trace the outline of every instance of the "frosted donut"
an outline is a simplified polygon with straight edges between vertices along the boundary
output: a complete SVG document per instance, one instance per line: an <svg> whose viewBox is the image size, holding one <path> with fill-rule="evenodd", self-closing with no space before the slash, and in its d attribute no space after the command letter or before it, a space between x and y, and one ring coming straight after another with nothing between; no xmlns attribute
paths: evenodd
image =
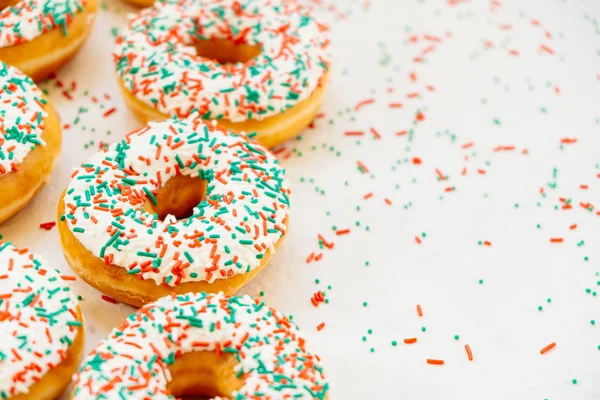
<svg viewBox="0 0 600 400"><path fill-rule="evenodd" d="M69 383L83 356L84 338L83 320L77 303L66 283L55 270L48 266L46 262L26 249L18 249L7 243L1 243L0 248L0 398L14 400L51 400L56 398Z"/></svg>
<svg viewBox="0 0 600 400"><path fill-rule="evenodd" d="M186 116L196 109L205 120L217 119L219 124L234 130L257 133L256 140L269 148L296 135L312 121L323 99L330 61L326 51L329 41L326 35L326 29L294 1L266 0L182 0L178 2L158 2L151 8L143 10L131 19L128 27L118 39L114 59L120 85L127 103L137 118L144 122L164 119L168 115Z"/></svg>
<svg viewBox="0 0 600 400"><path fill-rule="evenodd" d="M13 215L26 205L49 179L56 160L60 154L61 138L60 122L54 109L31 79L15 69L0 62L0 223Z"/></svg>
<svg viewBox="0 0 600 400"><path fill-rule="evenodd" d="M254 277L266 264L281 242L287 231L289 192L282 168L274 156L261 146L236 133L218 129L206 124L199 117L183 120L171 120L155 123L127 135L125 139L96 154L74 171L71 181L59 202L59 232L66 259L76 273L93 286L119 300L138 306L172 293L206 292L233 294Z"/></svg>
<svg viewBox="0 0 600 400"><path fill-rule="evenodd" d="M131 315L87 356L75 378L74 400L124 399L133 400L161 400L184 396L221 396L236 400L251 399L327 399L329 388L324 376L319 357L308 352L305 342L297 328L288 318L251 296L228 297L221 294L190 294L162 298Z"/></svg>
<svg viewBox="0 0 600 400"><path fill-rule="evenodd" d="M35 81L43 80L69 60L74 55L84 42L90 32L95 18L96 6L95 0L0 0L0 60L19 69Z"/></svg>

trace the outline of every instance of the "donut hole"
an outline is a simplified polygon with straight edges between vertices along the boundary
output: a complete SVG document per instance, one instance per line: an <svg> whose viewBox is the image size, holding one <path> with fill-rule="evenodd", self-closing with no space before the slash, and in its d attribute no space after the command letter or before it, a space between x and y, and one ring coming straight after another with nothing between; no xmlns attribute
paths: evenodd
<svg viewBox="0 0 600 400"><path fill-rule="evenodd" d="M169 371L172 379L167 386L168 392L177 398L183 398L187 400L208 399L218 396L227 398L231 396L233 392L240 389L243 385L243 380L237 378L234 368L238 362L234 355L226 353L222 353L218 356L215 352L206 351L204 352L194 352L186 353L177 358L173 364L169 366Z"/></svg>
<svg viewBox="0 0 600 400"><path fill-rule="evenodd" d="M217 61L221 64L236 63L245 63L257 57L262 51L262 47L259 45L253 45L241 43L235 43L234 41L225 39L216 39L212 40L195 40L192 44L196 50L196 54L200 57L206 58Z"/></svg>
<svg viewBox="0 0 600 400"><path fill-rule="evenodd" d="M165 220L168 215L172 215L178 220L186 219L193 215L194 208L201 202L206 193L207 181L197 177L193 178L189 176L179 175L171 178L159 189L155 196L156 204L154 204L149 198L144 205L144 209L148 212L158 214L159 221Z"/></svg>

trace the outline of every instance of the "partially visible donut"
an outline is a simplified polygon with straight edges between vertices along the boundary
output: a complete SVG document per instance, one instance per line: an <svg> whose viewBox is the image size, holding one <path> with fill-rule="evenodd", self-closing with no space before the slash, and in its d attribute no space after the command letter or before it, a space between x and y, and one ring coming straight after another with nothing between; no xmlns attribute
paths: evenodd
<svg viewBox="0 0 600 400"><path fill-rule="evenodd" d="M205 120L217 119L219 124L238 131L256 132L256 140L268 147L275 146L296 135L313 121L323 100L331 60L326 50L329 43L325 27L295 1L267 0L245 0L241 1L221 0L166 0L156 2L152 8L145 9L131 19L128 27L117 40L114 58L120 86L130 107L137 118L144 122L164 119L170 115L185 117L196 109Z"/></svg>
<svg viewBox="0 0 600 400"><path fill-rule="evenodd" d="M83 321L78 304L67 284L55 270L48 266L44 260L25 249L18 249L7 243L1 243L0 248L0 398L14 400L51 400L56 398L69 383L83 355L84 339Z"/></svg>
<svg viewBox="0 0 600 400"><path fill-rule="evenodd" d="M0 62L0 222L4 221L16 213L27 204L50 178L55 162L60 154L61 140L61 130L58 116L51 104L31 79L16 69Z"/></svg>
<svg viewBox="0 0 600 400"><path fill-rule="evenodd" d="M131 400L164 400L182 396L220 396L235 400L254 399L327 399L329 389L319 357L309 352L305 342L295 325L286 317L250 296L228 297L221 294L190 294L165 297L142 308L130 316L88 355L75 378L74 400L126 399Z"/></svg>
<svg viewBox="0 0 600 400"><path fill-rule="evenodd" d="M96 6L96 0L0 0L0 60L19 69L35 81L39 81L46 78L73 57L90 33L95 18Z"/></svg>
<svg viewBox="0 0 600 400"><path fill-rule="evenodd" d="M139 306L172 293L205 292L234 294L263 268L281 243L287 231L290 193L283 168L269 151L242 135L207 124L200 118L167 120L133 131L122 140L93 156L76 169L58 205L59 231L65 257L74 271L94 287L120 301Z"/></svg>

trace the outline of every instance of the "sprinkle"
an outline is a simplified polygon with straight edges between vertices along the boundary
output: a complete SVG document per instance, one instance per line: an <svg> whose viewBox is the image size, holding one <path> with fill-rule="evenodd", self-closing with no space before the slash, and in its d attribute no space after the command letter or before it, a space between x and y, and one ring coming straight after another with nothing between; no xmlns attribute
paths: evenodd
<svg viewBox="0 0 600 400"><path fill-rule="evenodd" d="M109 303L115 304L119 303L114 299L106 295L103 295L101 296L102 300L103 300Z"/></svg>
<svg viewBox="0 0 600 400"><path fill-rule="evenodd" d="M356 104L357 105L354 108L355 113L357 111L361 108L366 105L373 104L375 100L371 98L363 100Z"/></svg>
<svg viewBox="0 0 600 400"><path fill-rule="evenodd" d="M369 170L361 161L357 161L357 164L360 170L362 170L362 172L367 173L369 172Z"/></svg>
<svg viewBox="0 0 600 400"><path fill-rule="evenodd" d="M572 144L577 142L577 138L562 138L560 141L561 144Z"/></svg>
<svg viewBox="0 0 600 400"><path fill-rule="evenodd" d="M552 342L540 350L540 354L544 354L555 347L556 345L556 343L554 342Z"/></svg>
<svg viewBox="0 0 600 400"><path fill-rule="evenodd" d="M104 111L103 117L105 118L109 116L115 112L117 108L113 107L111 108L105 112Z"/></svg>
<svg viewBox="0 0 600 400"><path fill-rule="evenodd" d="M467 354L468 358L469 361L473 361L473 355L470 346L467 344L465 344L465 350Z"/></svg>
<svg viewBox="0 0 600 400"><path fill-rule="evenodd" d="M444 360L432 359L427 359L427 363L433 365L444 365Z"/></svg>
<svg viewBox="0 0 600 400"><path fill-rule="evenodd" d="M56 224L56 222L52 221L50 222L43 223L39 225L40 227L41 228L45 230L51 230Z"/></svg>
<svg viewBox="0 0 600 400"><path fill-rule="evenodd" d="M417 342L417 338L405 338L404 341L405 344L412 344Z"/></svg>

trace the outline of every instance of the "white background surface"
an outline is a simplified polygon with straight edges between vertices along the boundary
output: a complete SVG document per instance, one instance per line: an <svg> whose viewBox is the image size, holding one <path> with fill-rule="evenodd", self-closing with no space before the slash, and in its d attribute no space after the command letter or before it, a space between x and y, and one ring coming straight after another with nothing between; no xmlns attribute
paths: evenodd
<svg viewBox="0 0 600 400"><path fill-rule="evenodd" d="M316 4L316 13L332 27L333 74L321 117L300 139L286 144L280 153L293 189L291 228L288 238L271 263L243 292L257 296L263 290L266 303L294 317L307 337L312 350L321 355L331 384L331 399L600 399L600 299L585 290L600 291L600 217L578 205L588 201L600 210L600 156L600 3L593 0L553 0L493 1L335 0ZM139 126L124 105L117 88L111 60L112 29L122 26L131 8L115 0L105 1L91 37L79 55L57 75L64 88L54 81L44 84L65 124L79 123L64 131L63 153L51 182L27 208L0 228L5 240L40 253L62 271L70 273L60 249L56 229L46 232L37 225L55 219L57 202L72 169L97 149L99 141L112 142ZM103 302L101 294L79 279L74 283L86 320L88 351L134 308ZM314 308L309 300L316 290L324 290L330 303ZM318 233L336 244L332 250L319 250ZM319 262L305 263L312 251L325 254ZM60 93L76 81L71 101ZM445 366L427 365L426 358L445 359ZM571 200L574 209L563 211L560 197ZM470 344L475 359L469 363L463 345ZM332 227L352 229L349 234L337 237ZM542 356L539 351L552 341L558 346ZM344 131L366 131L363 137L344 136ZM354 111L357 103L371 97L375 101ZM499 146L515 146L515 151L493 152ZM368 167L369 174L357 170L358 159ZM418 337L416 344L404 345L403 338ZM560 145L563 138L577 138L577 143ZM420 63L413 59L433 45ZM117 111L105 119L103 113L115 105ZM402 108L387 107L392 101L404 104ZM424 317L417 316L416 305L422 305ZM436 168L449 179L437 180ZM375 128L382 138L374 139L370 129ZM411 128L414 135L394 135ZM327 325L320 333L315 327L323 321ZM440 37L440 42L425 39L425 35ZM418 110L426 119L414 122ZM491 241L491 246L478 245L478 241ZM540 51L542 43L554 52ZM421 245L414 240L424 232ZM564 243L549 243L560 236Z"/></svg>

